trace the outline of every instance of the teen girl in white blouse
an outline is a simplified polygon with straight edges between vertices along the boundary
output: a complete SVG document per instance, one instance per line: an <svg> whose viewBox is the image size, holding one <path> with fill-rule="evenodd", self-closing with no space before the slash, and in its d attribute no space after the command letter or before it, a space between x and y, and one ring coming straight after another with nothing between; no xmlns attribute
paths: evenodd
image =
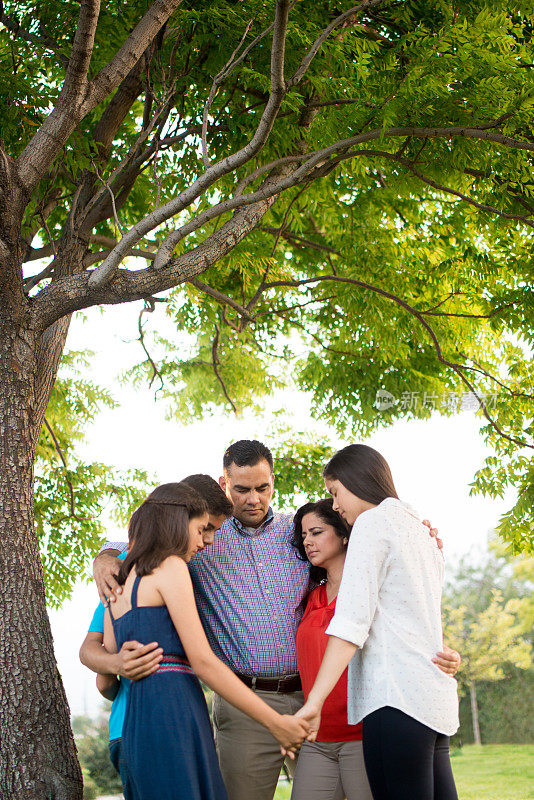
<svg viewBox="0 0 534 800"><path fill-rule="evenodd" d="M325 483L333 498L333 506L347 522L353 526L334 617L326 632L331 636L319 673L306 703L300 713L317 730L324 701L349 663L348 696L348 723L355 724L363 719L363 749L366 768L374 800L458 800L449 760L449 738L458 728L457 682L432 663L433 654L442 647L441 610L441 591L443 576L443 557L413 510L398 499L388 464L378 452L364 445L350 445L334 455L323 471Z"/></svg>

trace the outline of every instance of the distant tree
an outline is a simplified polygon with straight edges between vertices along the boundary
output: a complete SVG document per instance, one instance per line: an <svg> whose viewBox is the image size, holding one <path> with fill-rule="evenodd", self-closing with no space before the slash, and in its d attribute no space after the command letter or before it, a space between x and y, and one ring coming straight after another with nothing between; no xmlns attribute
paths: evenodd
<svg viewBox="0 0 534 800"><path fill-rule="evenodd" d="M99 795L99 790L97 785L93 779L90 776L86 769L82 765L83 789L83 800L96 800Z"/></svg>
<svg viewBox="0 0 534 800"><path fill-rule="evenodd" d="M499 590L505 602L510 599L518 598L530 601L534 590L534 558L530 556L513 556L507 550L506 545L493 534L486 551L478 553L472 551L463 556L449 575L443 592L446 604L452 607L466 606L473 618L489 606L495 590Z"/></svg>
<svg viewBox="0 0 534 800"><path fill-rule="evenodd" d="M458 677L461 690L469 691L474 739L476 743L481 744L477 696L477 681L497 681L503 679L505 665L510 664L523 670L532 666L532 642L528 637L532 632L532 605L531 568L524 569L532 559L517 559L512 565L498 553L492 552L481 565L468 567L462 562L446 593L444 605L444 635L448 644L458 650L463 657Z"/></svg>
<svg viewBox="0 0 534 800"><path fill-rule="evenodd" d="M73 730L75 735L78 754L84 775L84 787L90 788L91 793L94 787L97 793L92 796L122 794L122 785L120 779L109 758L108 739L108 715L103 714L94 719L87 717L73 717Z"/></svg>

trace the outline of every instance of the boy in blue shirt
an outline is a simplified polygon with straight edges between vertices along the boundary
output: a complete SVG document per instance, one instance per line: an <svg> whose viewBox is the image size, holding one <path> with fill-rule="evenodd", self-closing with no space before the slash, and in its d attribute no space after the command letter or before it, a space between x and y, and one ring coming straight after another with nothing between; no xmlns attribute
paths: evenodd
<svg viewBox="0 0 534 800"><path fill-rule="evenodd" d="M108 676L97 675L97 687L106 698L112 700L112 705L109 718L109 752L111 762L120 775L122 783L125 784L125 768L120 756L120 745L126 709L130 680L126 677L117 675L113 688L103 688L99 679ZM100 602L94 613L92 620L89 626L88 633L89 640L97 642L102 646L103 639L105 607ZM126 552L119 557L123 560L126 556ZM96 634L96 637L91 637L90 634Z"/></svg>

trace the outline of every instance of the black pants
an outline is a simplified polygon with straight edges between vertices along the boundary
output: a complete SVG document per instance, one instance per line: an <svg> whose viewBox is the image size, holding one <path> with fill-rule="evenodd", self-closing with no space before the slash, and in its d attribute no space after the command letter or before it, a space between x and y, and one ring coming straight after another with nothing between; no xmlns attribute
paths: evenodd
<svg viewBox="0 0 534 800"><path fill-rule="evenodd" d="M363 750L366 769L374 800L458 800L449 757L449 738L432 730L401 711L391 707L384 707L368 715L363 721Z"/></svg>

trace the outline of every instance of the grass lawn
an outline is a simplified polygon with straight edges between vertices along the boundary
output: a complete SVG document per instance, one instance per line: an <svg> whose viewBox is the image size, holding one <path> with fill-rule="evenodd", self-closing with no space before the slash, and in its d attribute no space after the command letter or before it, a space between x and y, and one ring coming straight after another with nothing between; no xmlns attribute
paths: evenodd
<svg viewBox="0 0 534 800"><path fill-rule="evenodd" d="M462 749L453 751L451 761L460 800L534 800L534 745L487 745L483 746L466 745ZM280 782L274 800L289 800L292 788L286 783Z"/></svg>
<svg viewBox="0 0 534 800"><path fill-rule="evenodd" d="M451 761L460 800L534 800L534 745L468 745L453 752Z"/></svg>

